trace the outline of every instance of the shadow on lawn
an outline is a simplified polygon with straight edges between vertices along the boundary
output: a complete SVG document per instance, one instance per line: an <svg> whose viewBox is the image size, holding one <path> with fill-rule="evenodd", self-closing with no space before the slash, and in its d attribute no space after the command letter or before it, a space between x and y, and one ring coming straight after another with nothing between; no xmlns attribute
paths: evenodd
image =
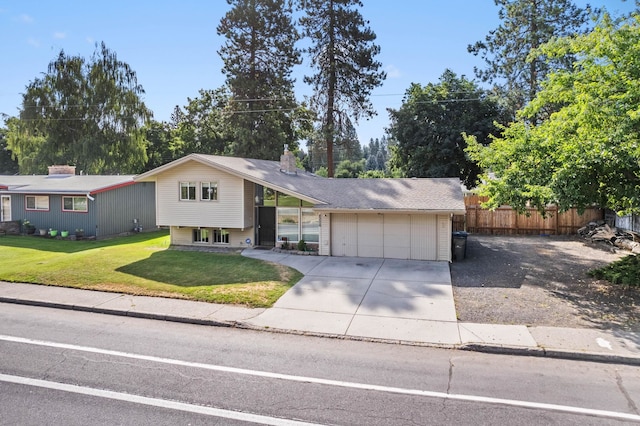
<svg viewBox="0 0 640 426"><path fill-rule="evenodd" d="M116 271L157 282L184 287L195 287L256 282L271 280L275 281L280 279L277 269L267 263L234 254L172 250L165 250L154 253L147 258L119 267Z"/></svg>
<svg viewBox="0 0 640 426"><path fill-rule="evenodd" d="M0 240L0 246L44 251L60 253L76 253L92 249L110 247L127 244L134 244L169 235L166 231L152 232L112 238L101 240L68 240L34 236L3 236Z"/></svg>

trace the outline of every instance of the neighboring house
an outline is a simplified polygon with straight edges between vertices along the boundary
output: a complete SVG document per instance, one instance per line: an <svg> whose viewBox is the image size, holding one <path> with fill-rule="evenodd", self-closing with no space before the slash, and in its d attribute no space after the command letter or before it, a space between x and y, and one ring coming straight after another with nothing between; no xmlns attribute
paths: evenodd
<svg viewBox="0 0 640 426"><path fill-rule="evenodd" d="M134 177L137 182L155 182L157 225L170 227L171 244L239 247L280 245L285 241L294 244L301 240L318 249L320 255L372 257L451 261L451 215L466 213L459 178L421 179L333 179L319 177L296 168L294 154L285 150L280 162L199 154L192 154Z"/></svg>
<svg viewBox="0 0 640 426"><path fill-rule="evenodd" d="M75 234L76 229L82 229L85 237L105 237L132 231L134 228L155 229L155 189L153 183L136 183L131 175L76 175L74 166L50 166L48 175L24 175L0 176L1 221L28 221L37 228L44 229L68 230L71 234Z"/></svg>

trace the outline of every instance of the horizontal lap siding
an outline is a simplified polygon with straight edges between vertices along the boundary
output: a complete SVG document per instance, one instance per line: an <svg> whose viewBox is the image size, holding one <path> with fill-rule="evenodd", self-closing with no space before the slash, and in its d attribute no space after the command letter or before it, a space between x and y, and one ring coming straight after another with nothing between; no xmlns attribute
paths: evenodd
<svg viewBox="0 0 640 426"><path fill-rule="evenodd" d="M232 175L192 161L169 170L159 175L157 179L158 226L183 226L229 228L245 228L247 216L244 212L245 195L245 187L244 180ZM218 201L200 201L200 182L208 182L213 181L218 182ZM180 201L180 182L190 182L196 182L197 195L195 201Z"/></svg>
<svg viewBox="0 0 640 426"><path fill-rule="evenodd" d="M229 232L229 244L213 244L213 228L208 228L211 232L211 241L208 243L193 243L193 230L197 228L185 227L171 227L170 229L172 245L178 245L212 247L229 247L238 248L249 247L253 245L253 240L254 236L253 229L246 229L242 230L236 229L227 229ZM246 243L247 239L249 239L251 243Z"/></svg>

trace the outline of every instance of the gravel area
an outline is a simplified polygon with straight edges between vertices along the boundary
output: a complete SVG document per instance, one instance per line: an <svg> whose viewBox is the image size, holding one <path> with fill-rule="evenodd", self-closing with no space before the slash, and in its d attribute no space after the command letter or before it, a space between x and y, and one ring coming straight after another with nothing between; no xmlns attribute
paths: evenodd
<svg viewBox="0 0 640 426"><path fill-rule="evenodd" d="M640 332L640 287L627 288L591 278L586 274L587 270L603 266L624 256L626 252L614 251L609 245L590 243L576 236L518 236L468 235L466 259L451 264L452 281L458 319L467 322L587 328L620 329Z"/></svg>

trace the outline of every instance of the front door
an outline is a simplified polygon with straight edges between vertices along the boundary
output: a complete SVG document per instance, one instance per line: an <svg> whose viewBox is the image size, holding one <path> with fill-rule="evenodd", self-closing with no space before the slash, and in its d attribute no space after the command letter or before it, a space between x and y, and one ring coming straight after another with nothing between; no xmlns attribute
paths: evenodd
<svg viewBox="0 0 640 426"><path fill-rule="evenodd" d="M7 195L3 195L1 198L0 217L0 221L2 222L7 221L11 221L11 197Z"/></svg>
<svg viewBox="0 0 640 426"><path fill-rule="evenodd" d="M262 246L267 246L271 247L275 246L276 224L276 211L275 207L260 206L258 209L258 228L257 245Z"/></svg>

